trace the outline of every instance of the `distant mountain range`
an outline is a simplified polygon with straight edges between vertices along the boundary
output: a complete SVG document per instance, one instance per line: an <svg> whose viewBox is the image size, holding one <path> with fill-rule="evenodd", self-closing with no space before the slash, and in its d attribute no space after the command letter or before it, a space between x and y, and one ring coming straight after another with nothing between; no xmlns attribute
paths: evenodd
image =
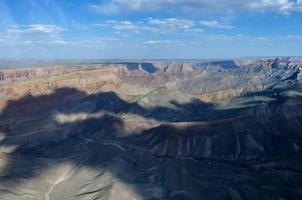
<svg viewBox="0 0 302 200"><path fill-rule="evenodd" d="M290 60L291 62L295 62L302 63L302 56L258 56L256 57L231 58L225 59L6 59L0 58L0 67L4 68L11 67L39 67L43 66L62 65L86 64L106 64L110 63L133 62L163 62L167 61L172 62L172 61L177 62L209 62L234 60L241 61L250 61L250 62L258 60L263 60L279 58L285 60Z"/></svg>

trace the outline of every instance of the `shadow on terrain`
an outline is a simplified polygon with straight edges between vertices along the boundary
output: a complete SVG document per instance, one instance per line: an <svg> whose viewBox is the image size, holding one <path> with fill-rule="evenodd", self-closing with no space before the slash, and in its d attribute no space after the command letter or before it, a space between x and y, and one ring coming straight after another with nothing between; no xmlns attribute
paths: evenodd
<svg viewBox="0 0 302 200"><path fill-rule="evenodd" d="M215 61L203 63L202 64L206 66L211 65L215 65L220 67L224 69L234 69L238 68L238 65L232 60L228 60L230 61Z"/></svg>
<svg viewBox="0 0 302 200"><path fill-rule="evenodd" d="M156 148L151 154L148 150L175 134L181 138L184 132L188 135L199 134L203 127L194 125L183 128L178 128L171 125L162 125L143 132L139 135L124 135L126 131L123 119L119 118L120 114L133 114L148 119L162 121L166 123L222 120L228 118L235 117L248 110L255 110L258 105L263 105L263 101L257 101L243 108L222 110L216 108L214 104L206 103L196 99L189 103L182 104L175 102L171 102L175 108L159 107L148 109L135 102L131 103L124 100L113 92L101 93L90 95L73 88L61 88L48 95L36 96L29 95L9 102L0 117L0 132L4 132L4 137L0 143L0 147L14 146L14 150L7 154L7 162L0 175L0 182L9 184L13 180L17 182L21 180L28 179L41 175L45 169L62 162L70 162L79 167L86 166L97 168L103 168L104 162L118 158L126 160L125 169L116 175L119 179L127 184L135 183L164 186L168 188L160 199L184 199L191 195L182 193L170 194L172 190L187 191L206 194L210 197L216 193L219 193L219 189L199 190L203 185L197 181L202 178L195 174L202 173L202 165L196 164L198 159L202 159L203 155L197 155L187 151L188 155L192 154L197 160L177 160L178 150L173 149L170 157L161 157ZM258 185L259 181L274 185L275 179L263 180L270 175L262 176L256 171L251 171L251 175L247 175L247 167L232 160L234 166L239 168L242 176L251 176L253 181L244 184ZM270 120L259 129L269 128L274 129L274 122L278 123L276 130L289 132L298 144L301 145L301 136L297 134L297 130L288 129L288 125L281 119ZM232 132L233 128L237 124L224 121L221 126L219 122L204 129L213 135L220 131ZM69 116L85 113L95 114L100 112L104 114L78 120L57 121L55 117L58 113ZM297 183L296 187L281 186L277 189L279 194L286 198L297 197L295 191L302 185ZM236 149L231 143L226 142L216 149L218 154L233 154ZM220 175L211 176L207 172L209 187L214 187L217 182L224 180L227 184L236 184ZM141 195L143 199L150 199L148 192L143 186L142 188L136 188L136 192ZM76 195L94 195L94 190L88 189ZM145 149L146 153L142 155L132 146L141 146ZM186 183L191 178L198 183L194 186L189 184L181 184L177 181ZM185 178L180 178L181 171L185 169L189 168ZM228 165L228 161L219 164L221 172L225 170L223 165ZM259 189L270 195L270 189ZM280 142L284 137L276 137L276 142ZM249 128L258 124L250 122ZM278 107L275 100L271 105ZM200 148L209 144L201 143ZM298 171L300 181L302 172ZM158 165L162 166L157 169L152 169ZM263 95L262 93L245 95ZM274 140L265 140L272 144ZM250 146L258 146L252 142ZM278 99L282 97L272 95ZM297 119L299 124L302 119ZM282 148L277 153L282 153ZM228 140L228 134L224 139ZM212 150L214 155L216 150Z"/></svg>
<svg viewBox="0 0 302 200"><path fill-rule="evenodd" d="M123 63L119 63L117 64L122 64L126 65L126 67L130 70L139 70L140 67L145 71L151 74L155 73L157 70L157 68L152 64L154 63L137 63L125 62L127 63L121 62Z"/></svg>

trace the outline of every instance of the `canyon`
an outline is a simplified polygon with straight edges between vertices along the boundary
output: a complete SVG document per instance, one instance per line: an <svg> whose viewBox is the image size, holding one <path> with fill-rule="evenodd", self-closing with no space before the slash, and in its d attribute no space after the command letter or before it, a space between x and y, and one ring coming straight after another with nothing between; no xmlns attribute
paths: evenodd
<svg viewBox="0 0 302 200"><path fill-rule="evenodd" d="M112 200L153 199L189 200L210 199L302 199L302 63L299 57L292 58L258 58L248 59L191 61L187 60L124 61L100 62L58 63L47 66L4 67L0 70L0 199L108 199Z"/></svg>

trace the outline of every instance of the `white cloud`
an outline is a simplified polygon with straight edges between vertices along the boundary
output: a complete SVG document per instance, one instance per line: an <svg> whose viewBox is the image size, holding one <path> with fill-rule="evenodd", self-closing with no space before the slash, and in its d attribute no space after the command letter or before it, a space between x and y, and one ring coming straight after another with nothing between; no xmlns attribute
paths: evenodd
<svg viewBox="0 0 302 200"><path fill-rule="evenodd" d="M125 31L123 30L130 31L139 32L139 31L142 27L138 26L140 25L135 22L127 21L122 21L108 20L110 21L106 21L106 24L111 26L113 30L118 31Z"/></svg>
<svg viewBox="0 0 302 200"><path fill-rule="evenodd" d="M302 11L302 0L214 0L149 0L110 0L109 2L105 2L97 5L91 5L91 8L98 12L106 14L116 14L127 11L129 12L133 11L137 12L156 11L168 10L183 11L188 11L197 10L195 11L222 13L228 12L245 11L267 11L283 13L288 13L298 11Z"/></svg>
<svg viewBox="0 0 302 200"><path fill-rule="evenodd" d="M69 43L67 41L63 40L54 40L49 42L50 44L59 45L66 45Z"/></svg>
<svg viewBox="0 0 302 200"><path fill-rule="evenodd" d="M194 22L194 21L182 19L173 18L159 19L154 19L150 18L148 22L148 24L156 26L163 28L170 29L188 29L193 27L195 23Z"/></svg>
<svg viewBox="0 0 302 200"><path fill-rule="evenodd" d="M95 5L91 5L90 7L94 10L101 13L106 14L114 14L118 13L121 8L117 5L116 5L113 3L107 3L109 4Z"/></svg>
<svg viewBox="0 0 302 200"><path fill-rule="evenodd" d="M205 35L204 34L203 39L209 41L215 41L213 42L220 41L237 41L235 42L242 41L268 41L270 40L266 37L262 36L254 36L238 34L234 35L226 35L220 34L222 35Z"/></svg>
<svg viewBox="0 0 302 200"><path fill-rule="evenodd" d="M123 21L109 20L99 24L93 24L96 26L104 28L111 28L114 32L122 35L126 34L128 36L132 33L138 34L143 32L152 33L166 34L169 33L176 33L195 34L203 32L203 29L200 28L196 26L196 22L191 20L174 18L165 18L161 19L149 18L142 21Z"/></svg>
<svg viewBox="0 0 302 200"><path fill-rule="evenodd" d="M155 44L168 44L179 43L179 41L165 40L149 40L144 43L152 45Z"/></svg>
<svg viewBox="0 0 302 200"><path fill-rule="evenodd" d="M189 29L185 29L184 31L185 33L189 33L196 34L204 32L204 30L200 28L191 28Z"/></svg>
<svg viewBox="0 0 302 200"><path fill-rule="evenodd" d="M295 11L301 11L302 9L302 4L301 0L261 0L259 1L253 1L249 3L249 6L251 9L263 11L267 10L276 11L283 13L289 13Z"/></svg>
<svg viewBox="0 0 302 200"><path fill-rule="evenodd" d="M234 28L233 26L226 24L221 23L217 21L208 21L205 20L200 22L203 26L210 28L219 29L230 29Z"/></svg>
<svg viewBox="0 0 302 200"><path fill-rule="evenodd" d="M102 37L99 37L95 38L90 38L79 40L74 40L69 42L74 45L89 46L98 46L108 44L112 45L113 44L119 44L121 43L119 39L117 38L110 38Z"/></svg>
<svg viewBox="0 0 302 200"><path fill-rule="evenodd" d="M21 25L15 26L11 29L8 30L8 32L12 33L29 34L35 33L50 34L58 34L66 30L58 26L52 25L38 24L34 24L32 25Z"/></svg>
<svg viewBox="0 0 302 200"><path fill-rule="evenodd" d="M49 43L49 41L37 40L25 40L21 42L21 44L24 43L22 44L31 45L40 45L38 44L42 45L40 44L45 44Z"/></svg>

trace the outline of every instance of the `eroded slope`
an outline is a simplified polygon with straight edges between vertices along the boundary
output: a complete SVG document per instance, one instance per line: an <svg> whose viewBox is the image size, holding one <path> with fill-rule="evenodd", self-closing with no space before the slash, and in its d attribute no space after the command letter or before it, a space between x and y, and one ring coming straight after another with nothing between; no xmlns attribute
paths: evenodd
<svg viewBox="0 0 302 200"><path fill-rule="evenodd" d="M178 62L130 63L60 68L56 71L48 70L39 73L32 71L13 78L6 78L0 82L2 109L0 117L0 199L179 199L302 199L302 136L302 111L301 102L302 88L299 65L277 59L243 63L231 61L182 63Z"/></svg>

